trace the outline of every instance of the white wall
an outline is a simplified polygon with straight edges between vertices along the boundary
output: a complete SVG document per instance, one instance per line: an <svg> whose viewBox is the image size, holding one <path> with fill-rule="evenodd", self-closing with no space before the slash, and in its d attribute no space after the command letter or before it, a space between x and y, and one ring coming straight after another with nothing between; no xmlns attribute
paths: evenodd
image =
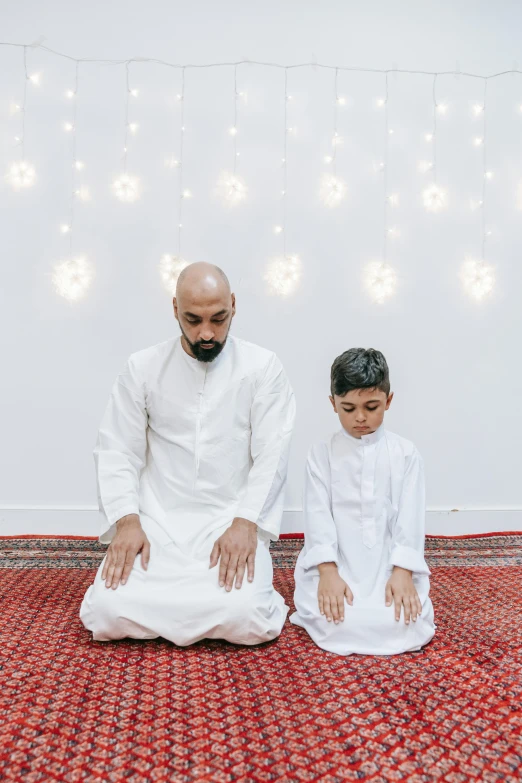
<svg viewBox="0 0 522 783"><path fill-rule="evenodd" d="M401 238L390 246L390 260L400 273L398 293L390 303L375 307L361 291L361 267L380 253L383 222L382 178L372 170L383 154L383 114L373 107L373 98L383 94L384 79L380 74L340 73L339 92L350 97L350 105L339 111L339 131L347 140L339 152L339 174L348 181L349 198L334 212L322 206L317 195L333 125L333 71L310 68L289 70L289 123L298 129L288 148L288 250L299 253L304 266L303 283L294 297L283 301L267 296L263 277L266 261L281 249L271 227L278 222L283 128L283 71L246 65L238 69L238 88L248 92L248 104L239 106L239 171L249 186L249 199L235 210L226 209L214 195L215 181L232 162L233 68L186 70L184 180L195 196L185 204L183 254L190 260L209 260L226 268L239 300L235 334L278 351L298 395L299 413L287 499L286 530L298 528L304 455L310 442L332 431L336 423L327 400L329 367L336 354L355 345L378 347L386 354L396 395L386 426L414 440L425 457L428 476L428 532L460 533L498 529L522 529L518 449L521 434L520 297L522 274L520 251L522 213L517 207L517 191L522 175L522 74L497 78L488 85L488 165L496 174L488 185L488 224L493 230L488 252L497 267L498 285L490 300L479 305L464 296L457 273L465 255L480 253L480 213L469 210L470 198L481 198L482 156L470 140L482 131L470 108L482 98L483 81L463 77L440 77L437 96L451 105L447 116L439 120L439 180L448 190L451 205L443 215L426 214L419 197L428 180L417 171L417 161L430 155L423 135L431 126L431 76L390 75L389 189L400 193L400 205L389 217L401 230ZM179 105L172 100L179 87L179 72L159 65L141 63L131 66L132 85L141 89L130 116L141 128L130 144L129 169L143 180L143 198L133 206L117 202L109 188L119 171L124 128L124 69L111 65L81 65L76 146L93 200L77 206L74 246L95 264L97 276L87 299L71 306L55 295L48 275L54 262L67 256L67 241L57 230L69 212L71 138L61 130L71 111L63 92L73 84L74 64L40 51L29 52L29 69L42 71L42 87L27 89L26 156L36 167L39 180L33 189L15 194L2 179L1 377L0 519L3 533L96 533L96 495L91 453L110 386L128 354L177 333L169 300L158 283L157 265L163 253L175 251L177 212L176 173L164 168L164 158L178 151ZM27 44L44 35L46 45L76 57L108 58L151 57L186 64L258 60L288 64L312 61L369 68L468 71L485 75L512 68L518 59L522 11L518 2L312 2L308 0L250 2L93 0L89 3L20 1L3 14L3 40ZM21 116L9 117L9 100L21 101L24 82L20 49L0 47L0 160L4 170L17 153L12 144ZM472 509L465 514L447 514L454 509Z"/></svg>

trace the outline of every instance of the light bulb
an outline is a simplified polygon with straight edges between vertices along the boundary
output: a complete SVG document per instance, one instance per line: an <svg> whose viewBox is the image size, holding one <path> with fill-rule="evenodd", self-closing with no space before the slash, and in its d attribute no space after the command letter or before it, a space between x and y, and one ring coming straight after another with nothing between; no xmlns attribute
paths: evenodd
<svg viewBox="0 0 522 783"><path fill-rule="evenodd" d="M436 184L432 184L422 192L423 202L426 210L435 213L440 211L447 206L446 191L441 188Z"/></svg>
<svg viewBox="0 0 522 783"><path fill-rule="evenodd" d="M473 107L473 112L475 116L479 116L484 110L484 106L481 104L476 103Z"/></svg>
<svg viewBox="0 0 522 783"><path fill-rule="evenodd" d="M328 155L324 157L324 162L328 164L329 164L333 161L333 157Z"/></svg>
<svg viewBox="0 0 522 783"><path fill-rule="evenodd" d="M26 161L19 161L21 162L11 164L8 171L7 179L15 190L31 187L34 184L36 177L35 169L31 164Z"/></svg>
<svg viewBox="0 0 522 783"><path fill-rule="evenodd" d="M431 170L433 169L433 163L429 161L420 161L418 164L418 171L421 173L426 173Z"/></svg>
<svg viewBox="0 0 522 783"><path fill-rule="evenodd" d="M28 77L30 82L37 87L40 83L41 79L41 74L39 73L33 73Z"/></svg>
<svg viewBox="0 0 522 783"><path fill-rule="evenodd" d="M343 180L333 175L325 174L321 182L320 195L324 204L329 207L334 207L338 205L346 195L346 185Z"/></svg>
<svg viewBox="0 0 522 783"><path fill-rule="evenodd" d="M342 106L346 105L346 98L343 96L339 96L337 99L337 104Z"/></svg>
<svg viewBox="0 0 522 783"><path fill-rule="evenodd" d="M75 126L71 123L69 122L65 122L63 127L66 132L69 132L73 131L74 127Z"/></svg>
<svg viewBox="0 0 522 783"><path fill-rule="evenodd" d="M218 182L218 193L225 202L231 205L235 205L241 202L245 199L247 192L246 186L240 178L228 172L223 172Z"/></svg>
<svg viewBox="0 0 522 783"><path fill-rule="evenodd" d="M271 293L284 297L291 295L295 290L299 282L301 275L301 263L299 259L296 255L285 255L274 258L269 264L264 278L268 282Z"/></svg>
<svg viewBox="0 0 522 783"><path fill-rule="evenodd" d="M279 225L275 225L277 226L274 226L274 232L275 234L279 234L283 232L283 227Z"/></svg>
<svg viewBox="0 0 522 783"><path fill-rule="evenodd" d="M433 141L434 137L434 134L432 133L426 133L425 135L425 139L428 143L429 142Z"/></svg>
<svg viewBox="0 0 522 783"><path fill-rule="evenodd" d="M60 229L62 234L66 234L69 233L71 228L70 225L66 224L62 224L60 227Z"/></svg>
<svg viewBox="0 0 522 783"><path fill-rule="evenodd" d="M441 104L437 104L437 112L442 115L446 114L448 110L448 105L445 103L439 103Z"/></svg>
<svg viewBox="0 0 522 783"><path fill-rule="evenodd" d="M178 160L174 157L170 157L165 159L165 166L169 168L178 168L180 164Z"/></svg>
<svg viewBox="0 0 522 783"><path fill-rule="evenodd" d="M371 299L380 305L394 294L397 282L397 278L395 270L390 265L377 261L368 264L364 271L364 281L365 287Z"/></svg>
<svg viewBox="0 0 522 783"><path fill-rule="evenodd" d="M85 258L78 258L69 260L56 264L53 271L52 280L56 291L59 295L72 302L81 299L87 291L94 277L94 269Z"/></svg>
<svg viewBox="0 0 522 783"><path fill-rule="evenodd" d="M130 203L136 201L139 197L139 179L135 177L125 174L123 174L113 182L113 189L118 199L124 202Z"/></svg>
<svg viewBox="0 0 522 783"><path fill-rule="evenodd" d="M181 257L169 254L164 254L159 264L160 276L164 288L171 296L175 295L177 282L180 274L183 269L188 266L188 262Z"/></svg>
<svg viewBox="0 0 522 783"><path fill-rule="evenodd" d="M473 141L474 145L474 146L478 147L482 145L483 143L483 138L481 137L475 137Z"/></svg>
<svg viewBox="0 0 522 783"><path fill-rule="evenodd" d="M376 99L375 100L375 105L377 108L381 108L385 106L386 102L387 101L383 98L378 98Z"/></svg>
<svg viewBox="0 0 522 783"><path fill-rule="evenodd" d="M138 97L139 93L139 90L135 88L129 90L131 96L135 98Z"/></svg>
<svg viewBox="0 0 522 783"><path fill-rule="evenodd" d="M478 301L482 301L486 297L493 291L495 284L495 268L484 261L479 261L469 258L465 260L461 270L460 277L465 291L468 295Z"/></svg>
<svg viewBox="0 0 522 783"><path fill-rule="evenodd" d="M79 200L84 201L88 201L90 198L90 194L89 189L85 186L80 186L82 187L75 189L74 194Z"/></svg>
<svg viewBox="0 0 522 783"><path fill-rule="evenodd" d="M192 197L192 194L190 190L186 189L182 191L182 198L187 199Z"/></svg>
<svg viewBox="0 0 522 783"><path fill-rule="evenodd" d="M76 169L77 170L83 170L85 166L84 162L77 160L76 160L74 164L74 166Z"/></svg>
<svg viewBox="0 0 522 783"><path fill-rule="evenodd" d="M65 94L68 99L73 99L75 96L75 91L71 89L68 89Z"/></svg>
<svg viewBox="0 0 522 783"><path fill-rule="evenodd" d="M237 133L237 128L234 126L235 127L231 127L229 130L230 135L235 136Z"/></svg>
<svg viewBox="0 0 522 783"><path fill-rule="evenodd" d="M131 123L129 123L128 127L130 132L135 135L138 130L139 126L137 123L133 122Z"/></svg>

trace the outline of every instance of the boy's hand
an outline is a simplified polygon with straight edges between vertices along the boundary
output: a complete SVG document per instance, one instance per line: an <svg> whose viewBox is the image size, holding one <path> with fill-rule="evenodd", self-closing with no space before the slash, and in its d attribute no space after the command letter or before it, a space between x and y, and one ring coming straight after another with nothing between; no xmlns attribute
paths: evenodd
<svg viewBox="0 0 522 783"><path fill-rule="evenodd" d="M340 621L344 621L344 598L353 606L353 595L347 583L340 577L337 567L334 563L323 563L318 566L320 577L318 589L318 602L321 615L325 615L329 622L333 619L336 624Z"/></svg>
<svg viewBox="0 0 522 783"><path fill-rule="evenodd" d="M394 566L392 574L386 585L385 597L386 599L386 606L390 606L394 600L395 604L395 620L400 621L401 607L403 607L405 624L409 624L411 617L415 623L417 616L421 616L422 606L419 597L412 580L412 572L397 566Z"/></svg>

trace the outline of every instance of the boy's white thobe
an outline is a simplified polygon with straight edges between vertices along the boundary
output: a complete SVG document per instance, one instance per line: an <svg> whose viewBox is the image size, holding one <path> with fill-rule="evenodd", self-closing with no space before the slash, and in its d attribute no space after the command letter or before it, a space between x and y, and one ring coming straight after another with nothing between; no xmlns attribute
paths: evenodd
<svg viewBox="0 0 522 783"><path fill-rule="evenodd" d="M295 571L295 612L289 620L305 629L320 648L342 655L355 653L390 655L419 649L433 638L435 630L432 604L429 595L429 569L424 558L425 492L422 458L412 443L381 428L358 439L341 429L327 442L313 446L307 460L305 498L305 545L298 558ZM335 561L340 575L354 593L353 607L345 601L345 620L336 624L321 615L318 604L319 564ZM402 612L400 621L395 621L395 606L385 606L385 587L394 565L413 571L413 581L422 605L422 615L406 626Z"/></svg>
<svg viewBox="0 0 522 783"><path fill-rule="evenodd" d="M278 537L282 513L289 444L295 416L294 396L281 364L272 352L230 336L220 354L213 362L203 363L186 354L178 337L132 355L116 381L100 429L95 452L100 507L106 518L99 540L109 544L115 532L115 523L126 514L138 514L152 548L147 571L142 568L139 554L126 584L108 590L101 578L103 562L91 587L87 590L79 616L97 641L129 637L147 639L161 636L183 646L205 638L221 638L235 643L252 644L274 639L280 632L288 611L281 596L273 588L269 541ZM259 527L254 582L244 579L241 589L218 587L219 565L209 570L209 558L215 540L225 532L235 517L247 518Z"/></svg>

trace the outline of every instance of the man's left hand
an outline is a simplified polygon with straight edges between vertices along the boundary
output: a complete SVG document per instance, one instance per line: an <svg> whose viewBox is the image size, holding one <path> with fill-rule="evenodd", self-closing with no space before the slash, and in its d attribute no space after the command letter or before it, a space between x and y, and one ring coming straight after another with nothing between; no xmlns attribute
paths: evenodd
<svg viewBox="0 0 522 783"><path fill-rule="evenodd" d="M231 525L215 543L210 556L210 568L215 567L220 560L219 575L219 585L229 591L231 590L235 579L235 585L237 589L241 588L245 570L247 570L248 581L252 583L254 576L254 568L257 545L257 524L242 518L235 518Z"/></svg>

